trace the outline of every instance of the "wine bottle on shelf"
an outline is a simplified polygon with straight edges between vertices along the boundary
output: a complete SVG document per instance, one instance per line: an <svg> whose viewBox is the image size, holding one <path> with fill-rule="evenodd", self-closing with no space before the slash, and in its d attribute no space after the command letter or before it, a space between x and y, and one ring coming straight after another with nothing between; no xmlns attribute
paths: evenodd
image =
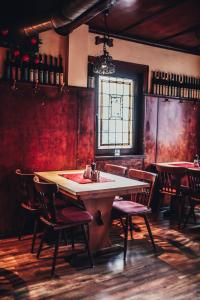
<svg viewBox="0 0 200 300"><path fill-rule="evenodd" d="M160 79L160 95L165 95L165 81L164 72L159 73L161 74Z"/></svg>
<svg viewBox="0 0 200 300"><path fill-rule="evenodd" d="M167 73L165 73L165 95L168 96L169 96L169 74Z"/></svg>
<svg viewBox="0 0 200 300"><path fill-rule="evenodd" d="M63 69L62 58L63 57L59 56L59 84L62 85L64 84L64 78Z"/></svg>
<svg viewBox="0 0 200 300"><path fill-rule="evenodd" d="M37 54L34 59L33 69L34 71L34 82L39 82L39 58Z"/></svg>
<svg viewBox="0 0 200 300"><path fill-rule="evenodd" d="M197 95L198 83L198 79L196 78L194 78L194 98L197 99Z"/></svg>
<svg viewBox="0 0 200 300"><path fill-rule="evenodd" d="M59 73L58 60L56 56L54 59L54 66L55 80L55 84L58 85L60 84L60 74Z"/></svg>
<svg viewBox="0 0 200 300"><path fill-rule="evenodd" d="M187 85L187 77L185 74L183 77L183 90L184 98L187 98L187 93L188 95L187 90L188 90Z"/></svg>
<svg viewBox="0 0 200 300"><path fill-rule="evenodd" d="M29 82L34 82L34 62L32 58L31 59L29 66Z"/></svg>
<svg viewBox="0 0 200 300"><path fill-rule="evenodd" d="M8 49L6 53L6 58L4 66L4 79L9 80L11 79L11 53Z"/></svg>
<svg viewBox="0 0 200 300"><path fill-rule="evenodd" d="M200 101L200 78L197 78L197 99L199 99Z"/></svg>
<svg viewBox="0 0 200 300"><path fill-rule="evenodd" d="M178 97L178 89L179 75L175 74L174 75L174 96L177 97Z"/></svg>
<svg viewBox="0 0 200 300"><path fill-rule="evenodd" d="M53 79L55 79L55 75L53 63L53 58L50 54L49 59L49 82L52 86L53 85L55 84L55 80Z"/></svg>
<svg viewBox="0 0 200 300"><path fill-rule="evenodd" d="M159 95L160 95L160 73L158 70L156 73L156 94Z"/></svg>
<svg viewBox="0 0 200 300"><path fill-rule="evenodd" d="M180 80L179 78L180 86L179 93L179 97L182 98L184 97L184 92L183 83L184 83L183 79L183 75L181 75L179 76Z"/></svg>
<svg viewBox="0 0 200 300"><path fill-rule="evenodd" d="M23 60L22 63L22 80L26 82L29 80L29 62L25 60Z"/></svg>
<svg viewBox="0 0 200 300"><path fill-rule="evenodd" d="M17 57L16 60L16 79L17 81L21 81L22 79L22 66L20 57Z"/></svg>
<svg viewBox="0 0 200 300"><path fill-rule="evenodd" d="M14 57L12 55L11 62L11 80L16 80L17 78L17 72L16 61Z"/></svg>
<svg viewBox="0 0 200 300"><path fill-rule="evenodd" d="M39 63L38 67L39 73L39 82L40 84L44 84L44 69L43 58L41 54L39 54Z"/></svg>
<svg viewBox="0 0 200 300"><path fill-rule="evenodd" d="M172 96L172 86L171 83L172 85L172 80L171 79L172 75L170 72L168 75L168 96Z"/></svg>
<svg viewBox="0 0 200 300"><path fill-rule="evenodd" d="M44 55L44 84L49 84L49 68L47 55Z"/></svg>

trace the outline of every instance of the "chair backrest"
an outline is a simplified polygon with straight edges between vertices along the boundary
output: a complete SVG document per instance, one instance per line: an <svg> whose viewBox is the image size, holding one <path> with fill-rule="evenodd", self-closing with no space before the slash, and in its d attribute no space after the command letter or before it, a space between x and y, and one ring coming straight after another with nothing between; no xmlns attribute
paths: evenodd
<svg viewBox="0 0 200 300"><path fill-rule="evenodd" d="M19 197L19 202L22 203L26 204L27 208L35 208L37 202L36 191L34 187L33 179L35 175L30 173L21 173L23 172L19 169L18 168L15 172L15 173L17 177L17 181Z"/></svg>
<svg viewBox="0 0 200 300"><path fill-rule="evenodd" d="M121 176L125 176L127 172L127 167L117 165L111 164L105 164L105 167L104 168L107 173L111 173L112 174Z"/></svg>
<svg viewBox="0 0 200 300"><path fill-rule="evenodd" d="M158 172L159 184L159 189L161 193L169 194L171 195L175 195L179 194L182 176L183 178L186 174L186 169L182 167L174 166L170 166L156 165L156 168Z"/></svg>
<svg viewBox="0 0 200 300"><path fill-rule="evenodd" d="M199 170L195 170L189 169L187 171L188 180L190 191L191 196L198 197L200 200L200 172Z"/></svg>
<svg viewBox="0 0 200 300"><path fill-rule="evenodd" d="M145 191L141 193L137 193L135 199L134 197L134 201L142 204L148 207L150 207L152 202L154 189L155 185L156 177L157 179L157 174L145 171L134 169L129 169L128 173L128 177L132 179L134 179L148 183L149 183L149 187L144 190Z"/></svg>
<svg viewBox="0 0 200 300"><path fill-rule="evenodd" d="M37 176L36 175L33 179L35 186L36 191L40 194L40 199L41 213L43 217L48 222L52 224L55 224L57 220L56 217L55 197L57 192L59 191L59 189L58 185L53 183L41 182Z"/></svg>

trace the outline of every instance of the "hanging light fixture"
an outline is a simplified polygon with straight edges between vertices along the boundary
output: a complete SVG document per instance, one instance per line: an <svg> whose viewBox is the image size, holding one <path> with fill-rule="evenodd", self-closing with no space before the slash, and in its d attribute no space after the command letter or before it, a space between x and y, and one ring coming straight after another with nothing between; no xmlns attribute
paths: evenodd
<svg viewBox="0 0 200 300"><path fill-rule="evenodd" d="M107 10L104 15L104 19L105 29L104 37L102 39L100 36L96 36L95 41L95 43L96 45L103 44L103 55L97 56L95 60L93 68L93 72L100 75L110 75L115 73L115 66L113 62L112 56L110 56L108 50L107 52L106 45L111 48L113 45L113 39L110 39L109 37L109 33L107 23L108 10Z"/></svg>

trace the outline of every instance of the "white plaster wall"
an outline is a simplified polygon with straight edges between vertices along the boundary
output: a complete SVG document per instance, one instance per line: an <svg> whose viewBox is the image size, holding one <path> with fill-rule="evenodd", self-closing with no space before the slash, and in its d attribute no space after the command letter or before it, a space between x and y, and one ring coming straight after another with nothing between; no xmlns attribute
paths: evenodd
<svg viewBox="0 0 200 300"><path fill-rule="evenodd" d="M200 76L200 56L159 48L119 39L114 39L114 47L108 49L110 53L113 57L113 59L140 64L149 65L150 75L152 70L161 70L167 72L173 72L179 74L184 74L194 76ZM92 56L99 55L102 49L102 45L95 46L95 38L96 34L89 33L89 49L88 54Z"/></svg>
<svg viewBox="0 0 200 300"><path fill-rule="evenodd" d="M87 85L87 75L88 53L88 37L89 39L88 26L86 25L82 25L73 31L69 36L69 51L68 72L68 84L73 86L77 86L86 87Z"/></svg>

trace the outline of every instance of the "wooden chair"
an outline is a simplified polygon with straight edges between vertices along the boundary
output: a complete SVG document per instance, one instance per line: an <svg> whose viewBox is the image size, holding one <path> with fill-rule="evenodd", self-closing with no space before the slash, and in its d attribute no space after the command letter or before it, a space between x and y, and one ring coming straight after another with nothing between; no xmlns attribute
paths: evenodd
<svg viewBox="0 0 200 300"><path fill-rule="evenodd" d="M127 172L127 167L117 165L111 164L105 164L105 168L104 166L105 172L120 176L126 176Z"/></svg>
<svg viewBox="0 0 200 300"><path fill-rule="evenodd" d="M51 276L54 275L57 256L62 234L65 236L66 230L72 230L75 228L80 227L82 231L88 254L90 261L92 267L93 265L93 259L92 255L90 251L88 240L89 234L89 224L93 218L91 214L88 211L80 209L74 206L66 207L62 209L56 209L55 202L56 197L56 193L58 193L59 189L57 185L52 183L41 182L38 177L34 176L34 180L36 191L40 194L41 208L41 212L40 221L45 225L43 236L41 240L37 255L37 258L39 258L43 245L45 239L50 230L55 233L55 237L54 244L55 245L52 265ZM72 248L74 248L74 243L72 243ZM85 227L87 227L87 234L85 228Z"/></svg>
<svg viewBox="0 0 200 300"><path fill-rule="evenodd" d="M31 251L33 254L34 250L34 249L37 231L38 225L39 208L39 204L37 200L36 193L33 182L34 174L24 173L23 174L19 168L15 172L17 177L18 189L18 193L20 209L20 218L19 222L20 224L18 234L19 241L21 238L26 222L28 216L32 216L34 219L34 227L32 240Z"/></svg>
<svg viewBox="0 0 200 300"><path fill-rule="evenodd" d="M198 170L187 169L187 173L189 186L189 201L190 207L188 215L187 215L184 223L184 227L186 226L188 222L190 217L193 216L195 224L196 222L195 210L195 206L196 206L200 204L200 171Z"/></svg>
<svg viewBox="0 0 200 300"><path fill-rule="evenodd" d="M164 197L164 195L168 195L177 202L174 203L178 205L178 220L179 226L180 226L182 219L183 212L185 200L184 192L185 192L184 188L181 185L181 179L185 176L186 172L186 169L182 167L173 166L169 166L157 165L156 168L158 172L158 176L159 192L162 197Z"/></svg>
<svg viewBox="0 0 200 300"><path fill-rule="evenodd" d="M107 173L110 173L116 175L125 177L127 174L127 167L122 166L118 165L110 164L105 164L105 167L104 168ZM125 195L116 195L115 197L115 201L120 200L120 201L125 199L128 197Z"/></svg>
<svg viewBox="0 0 200 300"><path fill-rule="evenodd" d="M155 251L156 251L156 247L154 241L150 226L147 216L151 211L151 204L155 182L156 176L158 175L140 170L130 169L128 175L130 178L143 181L149 183L149 188L147 188L142 192L136 194L134 201L114 201L113 206L113 211L115 215L121 220L125 219L125 223L123 226L125 236L124 237L124 260L126 260L127 248L128 232L129 224L131 227L132 221L132 216L138 216L143 217L152 243Z"/></svg>

